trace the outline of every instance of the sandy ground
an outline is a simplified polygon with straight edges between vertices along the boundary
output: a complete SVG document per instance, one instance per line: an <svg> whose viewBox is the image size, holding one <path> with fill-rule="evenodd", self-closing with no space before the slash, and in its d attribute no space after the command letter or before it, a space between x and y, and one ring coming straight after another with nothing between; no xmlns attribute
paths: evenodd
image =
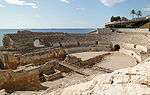
<svg viewBox="0 0 150 95"><path fill-rule="evenodd" d="M78 58L81 58L82 61L84 61L95 57L101 55L108 53L109 52L103 51L99 52L87 52L77 53L71 54L69 55L74 56Z"/></svg>
<svg viewBox="0 0 150 95"><path fill-rule="evenodd" d="M128 55L122 53L116 52L114 53L112 53L112 54L105 57L102 62L99 63L94 66L105 68L108 69L115 71L114 70L130 67L134 67L133 66L137 65L136 59L133 58Z"/></svg>
<svg viewBox="0 0 150 95"><path fill-rule="evenodd" d="M96 64L95 67L100 67L112 70L115 70L123 68L131 67L137 65L136 59L135 58L128 55L129 54L131 53L125 54L121 51L119 52L111 52L112 54L105 57L104 58L102 61L102 62ZM74 56L78 58L80 58L84 61L87 60L91 58L93 58L100 55L108 53L109 52L105 52L101 51L103 52L91 52L75 53L70 55Z"/></svg>

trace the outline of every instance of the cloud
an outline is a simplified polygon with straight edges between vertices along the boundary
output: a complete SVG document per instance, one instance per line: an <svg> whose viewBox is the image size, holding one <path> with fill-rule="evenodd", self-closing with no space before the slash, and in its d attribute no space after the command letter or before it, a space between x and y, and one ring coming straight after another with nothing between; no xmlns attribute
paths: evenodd
<svg viewBox="0 0 150 95"><path fill-rule="evenodd" d="M35 3L26 3L25 5L31 6L33 8L38 8L37 4Z"/></svg>
<svg viewBox="0 0 150 95"><path fill-rule="evenodd" d="M27 2L24 0L3 0L9 4L23 6L31 6L33 8L38 8L37 4L35 3Z"/></svg>
<svg viewBox="0 0 150 95"><path fill-rule="evenodd" d="M5 5L0 4L1 9L2 8L6 6Z"/></svg>
<svg viewBox="0 0 150 95"><path fill-rule="evenodd" d="M122 2L126 0L100 0L100 2L104 4L106 6L110 7Z"/></svg>
<svg viewBox="0 0 150 95"><path fill-rule="evenodd" d="M68 0L60 0L60 1L65 3L70 4L70 1Z"/></svg>

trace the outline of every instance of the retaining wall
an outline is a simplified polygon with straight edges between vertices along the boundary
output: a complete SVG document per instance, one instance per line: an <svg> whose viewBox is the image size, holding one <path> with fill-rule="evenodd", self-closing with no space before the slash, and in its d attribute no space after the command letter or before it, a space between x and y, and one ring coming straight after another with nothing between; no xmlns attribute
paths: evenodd
<svg viewBox="0 0 150 95"><path fill-rule="evenodd" d="M60 47L65 47L65 48L69 47L73 47L81 45L82 46L87 46L95 44L96 41L106 41L110 40L106 38L107 35L105 35L107 30L109 31L111 30L109 29L104 29L106 28L102 29L103 33L102 37L101 35L82 34L65 33L55 33L51 32L49 33L33 32L25 33L27 32L23 33L24 32L13 34L7 34L5 35L3 41L5 49L6 48L18 48L16 49L23 48L28 48L32 47L33 48L37 48L34 45L34 41L38 39L41 46L42 45L46 47L55 47L53 48ZM111 34L110 32L108 33Z"/></svg>
<svg viewBox="0 0 150 95"><path fill-rule="evenodd" d="M97 28L97 34L102 34L107 33L111 33L113 31L109 28Z"/></svg>
<svg viewBox="0 0 150 95"><path fill-rule="evenodd" d="M12 93L10 92L17 91L30 91L39 90L43 90L47 88L45 87L43 87L40 83L40 78L38 70L25 71L19 72L15 72L11 70L6 70L4 71L0 71L0 89L5 89L6 91Z"/></svg>
<svg viewBox="0 0 150 95"><path fill-rule="evenodd" d="M90 47L81 47L69 48L65 49L66 53L70 54L73 53L87 52L90 51L110 51L112 49L111 45L100 45L102 46Z"/></svg>
<svg viewBox="0 0 150 95"><path fill-rule="evenodd" d="M63 60L65 58L66 54L64 50L62 49L52 49L50 50L46 50L35 52L24 54L17 53L11 52L4 52L1 54L1 58L0 58L5 66L5 68L10 69L15 69L19 66L21 66L29 64L34 64L36 65L45 64L45 62L47 62L51 60L56 59Z"/></svg>
<svg viewBox="0 0 150 95"><path fill-rule="evenodd" d="M149 29L147 28L142 28L144 29L140 28L116 28L115 30L123 32L149 32Z"/></svg>

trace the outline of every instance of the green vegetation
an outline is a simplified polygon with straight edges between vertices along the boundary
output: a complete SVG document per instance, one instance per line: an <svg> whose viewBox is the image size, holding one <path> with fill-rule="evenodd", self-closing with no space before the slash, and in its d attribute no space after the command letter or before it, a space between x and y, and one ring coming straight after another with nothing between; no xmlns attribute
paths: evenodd
<svg viewBox="0 0 150 95"><path fill-rule="evenodd" d="M135 14L137 17L138 18L142 16L142 12L143 11L139 10L136 12L133 8L133 11L132 9L130 14L132 15L132 19L135 18Z"/></svg>
<svg viewBox="0 0 150 95"><path fill-rule="evenodd" d="M111 22L116 21L127 21L129 20L125 17L115 16L117 17L113 16L111 18Z"/></svg>
<svg viewBox="0 0 150 95"><path fill-rule="evenodd" d="M138 10L136 14L138 17L138 18L142 16L142 11Z"/></svg>
<svg viewBox="0 0 150 95"><path fill-rule="evenodd" d="M132 15L132 19L133 19L136 13L134 9L130 11L132 12L130 14Z"/></svg>
<svg viewBox="0 0 150 95"><path fill-rule="evenodd" d="M142 16L143 14L141 10L135 11L134 9L132 10L131 10L130 14L132 15L132 19L136 18L134 17L137 16L137 18L143 17ZM111 22L118 21L127 21L129 20L125 17L116 16L112 16L110 20Z"/></svg>

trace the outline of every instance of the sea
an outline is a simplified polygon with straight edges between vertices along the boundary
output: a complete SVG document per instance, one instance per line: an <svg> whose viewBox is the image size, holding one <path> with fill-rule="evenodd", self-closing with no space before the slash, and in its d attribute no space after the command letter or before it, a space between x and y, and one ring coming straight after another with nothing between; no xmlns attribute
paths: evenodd
<svg viewBox="0 0 150 95"><path fill-rule="evenodd" d="M72 29L68 28L59 29L61 28L57 29L28 29L26 30L31 30L33 32L58 32L71 33L87 33L92 31L96 29L92 28L73 28L75 29L71 28ZM0 46L4 45L3 44L2 41L5 34L10 34L15 33L19 30L22 30L20 29L0 29ZM24 28L23 30L25 30Z"/></svg>

